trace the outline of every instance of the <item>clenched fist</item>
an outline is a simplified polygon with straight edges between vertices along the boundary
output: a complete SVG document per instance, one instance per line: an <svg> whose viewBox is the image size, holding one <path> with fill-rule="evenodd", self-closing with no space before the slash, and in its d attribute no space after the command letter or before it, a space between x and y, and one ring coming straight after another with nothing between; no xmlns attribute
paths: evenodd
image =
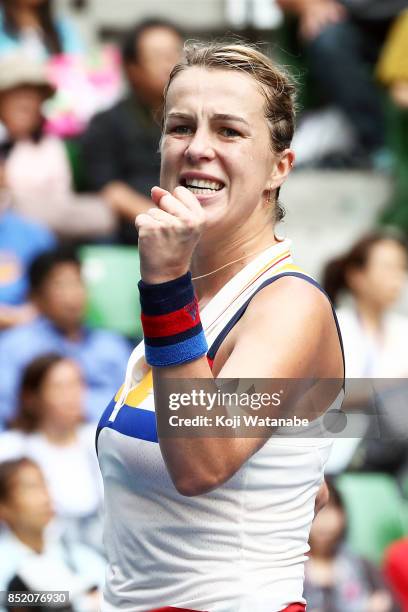
<svg viewBox="0 0 408 612"><path fill-rule="evenodd" d="M204 223L204 212L196 197L187 188L180 186L174 190L173 194L159 187L153 187L152 192L152 199L157 207L149 209L146 213L139 214L136 218L135 222L139 235L139 250L141 266L141 277L144 282L154 284L170 281L183 275L189 270L192 254L199 240Z"/></svg>

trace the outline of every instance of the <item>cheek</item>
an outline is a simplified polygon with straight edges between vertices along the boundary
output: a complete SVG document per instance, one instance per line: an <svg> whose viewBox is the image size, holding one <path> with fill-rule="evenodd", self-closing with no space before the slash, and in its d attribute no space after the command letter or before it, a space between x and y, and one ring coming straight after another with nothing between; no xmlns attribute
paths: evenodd
<svg viewBox="0 0 408 612"><path fill-rule="evenodd" d="M30 124L34 123L38 121L40 115L37 108L31 105L27 105L20 108L16 110L16 117L23 122Z"/></svg>
<svg viewBox="0 0 408 612"><path fill-rule="evenodd" d="M226 157L226 161L242 179L245 184L253 186L258 184L263 186L266 182L273 164L271 152L265 144L261 146L255 146L253 141L246 146L231 152L230 156Z"/></svg>
<svg viewBox="0 0 408 612"><path fill-rule="evenodd" d="M160 151L161 155L161 186L166 189L166 185L162 181L167 183L172 179L176 179L180 173L184 158L184 153L187 145L183 142L175 140L170 141L165 138L162 143Z"/></svg>
<svg viewBox="0 0 408 612"><path fill-rule="evenodd" d="M59 306L60 302L60 289L45 287L39 297L40 304L43 309L48 312L52 311Z"/></svg>
<svg viewBox="0 0 408 612"><path fill-rule="evenodd" d="M44 397L44 400L42 404L43 406L43 414L48 418L58 418L60 410L60 394L56 391L47 393Z"/></svg>
<svg viewBox="0 0 408 612"><path fill-rule="evenodd" d="M255 158L248 155L242 155L234 159L227 170L232 182L231 187L231 191L234 196L234 200L241 200L248 205L252 202L256 205L267 187L268 177L266 172L263 172L264 160Z"/></svg>
<svg viewBox="0 0 408 612"><path fill-rule="evenodd" d="M26 511L32 507L32 497L31 492L18 494L13 501L12 507L14 516L18 519L22 519L25 522L27 522L26 517L30 513Z"/></svg>
<svg viewBox="0 0 408 612"><path fill-rule="evenodd" d="M74 301L81 306L82 306L85 301L87 296L85 287L81 284L78 284L78 285L75 292L73 290L72 294L74 297Z"/></svg>
<svg viewBox="0 0 408 612"><path fill-rule="evenodd" d="M373 270L367 276L365 280L365 289L367 293L375 294L376 295L384 289L382 288L389 286L389 282L386 277L383 276L383 274Z"/></svg>
<svg viewBox="0 0 408 612"><path fill-rule="evenodd" d="M60 383L51 379L46 382L40 393L38 397L38 404L44 407L43 411L46 411L48 414L55 411L58 405L61 398L61 393L62 389Z"/></svg>

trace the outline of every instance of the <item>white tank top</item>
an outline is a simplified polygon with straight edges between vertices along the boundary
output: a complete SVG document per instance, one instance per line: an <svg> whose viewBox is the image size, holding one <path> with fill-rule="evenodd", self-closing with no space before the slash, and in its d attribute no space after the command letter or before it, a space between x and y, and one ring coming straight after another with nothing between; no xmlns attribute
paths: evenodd
<svg viewBox="0 0 408 612"><path fill-rule="evenodd" d="M322 481L331 446L320 417L310 425L316 432L316 438L272 437L224 484L212 492L192 497L184 497L177 491L168 474L158 443L151 385L151 374L147 374L133 391L127 394L124 404L115 408L115 400L108 406L100 421L97 445L100 465L105 485L105 546L108 558L107 578L102 611L145 612L149 609L170 606L212 612L278 612L294 602L305 603L303 596L304 564L308 550L308 537L314 514L315 497ZM264 277L260 277L245 296L244 304L261 287ZM287 264L265 274L274 278L288 268ZM344 395L341 391L335 403L339 409Z"/></svg>

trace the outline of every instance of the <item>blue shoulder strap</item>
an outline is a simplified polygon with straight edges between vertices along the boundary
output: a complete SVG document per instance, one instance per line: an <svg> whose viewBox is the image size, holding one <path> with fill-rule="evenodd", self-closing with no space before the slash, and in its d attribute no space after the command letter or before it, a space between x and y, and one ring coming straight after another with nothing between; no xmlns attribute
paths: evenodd
<svg viewBox="0 0 408 612"><path fill-rule="evenodd" d="M300 278L313 285L325 295L330 302L339 339L343 362L343 378L345 378L345 359L344 348L340 328L334 307L329 297L322 287L312 278L300 272L284 272L268 279L261 284L229 321L217 337L212 344L206 356L212 361L222 343L232 329L243 315L254 296L265 287L273 283L283 277L291 276Z"/></svg>

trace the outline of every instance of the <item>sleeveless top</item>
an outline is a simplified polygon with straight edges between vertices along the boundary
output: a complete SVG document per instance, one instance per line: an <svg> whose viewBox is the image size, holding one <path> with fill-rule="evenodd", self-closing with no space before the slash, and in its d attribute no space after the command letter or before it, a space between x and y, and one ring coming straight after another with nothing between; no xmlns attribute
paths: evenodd
<svg viewBox="0 0 408 612"><path fill-rule="evenodd" d="M143 347L137 347L129 364L124 389L114 398L101 417L97 434L97 451L105 485L105 532L104 541L108 559L107 579L101 611L145 612L150 609L168 606L213 612L278 612L295 602L304 603L303 594L304 566L317 491L322 483L331 443L321 417L310 423L311 433L307 438L273 436L225 483L212 492L192 497L183 496L177 491L168 474L158 443L150 372L141 358ZM210 348L208 354L210 363L222 341L242 315L254 295L265 286L286 275L302 276L307 282L316 283L292 264L287 240L268 250L238 274L240 282L229 281L226 294L212 298L212 319L206 315L207 307L202 310L202 321ZM340 408L345 393L342 389L332 407Z"/></svg>

